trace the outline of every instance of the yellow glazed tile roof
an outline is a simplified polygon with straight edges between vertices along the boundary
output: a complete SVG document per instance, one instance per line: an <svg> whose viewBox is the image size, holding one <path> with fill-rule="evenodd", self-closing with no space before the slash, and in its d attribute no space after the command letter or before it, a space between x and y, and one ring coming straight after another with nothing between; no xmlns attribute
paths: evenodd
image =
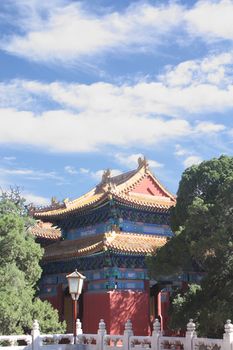
<svg viewBox="0 0 233 350"><path fill-rule="evenodd" d="M35 212L34 216L39 218L40 217L49 216L47 217L54 216L62 215L68 213L69 213L76 210L85 208L90 206L97 202L98 202L104 197L102 192L102 194L97 194L91 195L87 197L83 196L75 200L70 202L66 202L64 206L60 208L56 208L56 209L49 208L49 210L44 210Z"/></svg>
<svg viewBox="0 0 233 350"><path fill-rule="evenodd" d="M159 236L141 234L129 233L117 233L113 232L115 233L110 233L106 240L105 245L108 249L115 250L118 252L145 254L151 253L157 249L157 248L162 246L166 243L167 239L165 237Z"/></svg>
<svg viewBox="0 0 233 350"><path fill-rule="evenodd" d="M66 200L60 207L54 207L43 208L34 212L34 217L43 219L51 217L62 216L77 211L82 211L94 206L98 205L110 198L114 198L127 204L137 205L151 209L158 208L162 210L167 210L176 204L176 197L166 190L149 169L145 160L139 164L138 169L116 176L111 177L110 170L105 171L101 182L93 189L89 192L75 200L71 201ZM161 190L164 194L164 196L159 196L136 194L132 190L146 177L150 177Z"/></svg>
<svg viewBox="0 0 233 350"><path fill-rule="evenodd" d="M89 236L81 238L74 240L70 240L60 241L46 247L45 250L44 260L58 260L67 259L75 257L79 257L89 255L108 250L118 252L118 253L133 254L143 255L154 252L157 248L163 246L166 242L166 237L151 235L140 234L130 233L125 233L112 231L110 232L101 234L93 236Z"/></svg>
<svg viewBox="0 0 233 350"><path fill-rule="evenodd" d="M141 206L149 208L155 208L162 209L166 210L175 205L175 201L170 201L165 200L164 201L162 197L154 197L152 196L150 197L146 195L134 194L134 193L129 195L123 194L118 195L118 194L113 195L113 197L114 197L120 201L127 203L132 204L136 206Z"/></svg>
<svg viewBox="0 0 233 350"><path fill-rule="evenodd" d="M29 228L29 232L36 237L41 238L46 238L50 239L57 240L61 237L61 231L59 228L52 226L52 224L48 222L37 221L37 223L33 226Z"/></svg>

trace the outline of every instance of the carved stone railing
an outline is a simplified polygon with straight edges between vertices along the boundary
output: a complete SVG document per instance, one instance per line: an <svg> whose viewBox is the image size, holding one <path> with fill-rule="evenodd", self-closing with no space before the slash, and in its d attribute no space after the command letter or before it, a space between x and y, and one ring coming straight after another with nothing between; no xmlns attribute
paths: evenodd
<svg viewBox="0 0 233 350"><path fill-rule="evenodd" d="M130 350L140 350L151 349L152 341L152 337L150 336L131 336L129 346Z"/></svg>
<svg viewBox="0 0 233 350"><path fill-rule="evenodd" d="M73 334L52 334L54 335L46 334L42 334L40 337L41 345L45 345L60 344L72 344L73 342Z"/></svg>
<svg viewBox="0 0 233 350"><path fill-rule="evenodd" d="M151 336L135 336L133 333L132 324L129 319L126 323L123 335L115 335L107 334L104 320L100 320L98 330L96 334L83 334L81 323L78 319L76 326L77 336L75 345L73 334L41 334L38 322L34 321L33 326L32 335L22 335L0 336L0 350L76 350L233 350L233 325L229 319L225 325L225 331L222 339L198 338L195 329L195 323L191 319L187 325L187 330L184 337L173 337L163 336L160 329L160 324L157 318L153 325L153 331Z"/></svg>
<svg viewBox="0 0 233 350"><path fill-rule="evenodd" d="M96 348L98 341L98 335L96 334L82 334L77 336L77 343L80 344L84 345L85 347L82 348L87 349L89 348L92 349L92 348Z"/></svg>
<svg viewBox="0 0 233 350"><path fill-rule="evenodd" d="M105 335L104 338L104 350L110 350L119 349L120 346L122 348L124 345L124 337L121 335Z"/></svg>
<svg viewBox="0 0 233 350"><path fill-rule="evenodd" d="M223 348L223 340L221 339L200 338L194 338L193 341L193 350L222 350Z"/></svg>
<svg viewBox="0 0 233 350"><path fill-rule="evenodd" d="M32 340L32 336L30 335L12 335L10 336L0 336L0 348L3 347L6 349L10 348L12 350L15 348L19 349L17 350L24 349L31 349Z"/></svg>
<svg viewBox="0 0 233 350"><path fill-rule="evenodd" d="M183 337L164 337L164 336L159 338L159 349L164 350L184 350L185 348L186 343L186 339Z"/></svg>

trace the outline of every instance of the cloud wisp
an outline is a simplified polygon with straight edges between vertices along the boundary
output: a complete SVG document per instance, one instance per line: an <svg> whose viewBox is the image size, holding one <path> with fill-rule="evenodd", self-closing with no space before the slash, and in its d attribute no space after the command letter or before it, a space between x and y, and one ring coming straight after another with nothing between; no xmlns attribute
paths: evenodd
<svg viewBox="0 0 233 350"><path fill-rule="evenodd" d="M143 147L149 147L174 140L178 143L180 138L199 137L206 135L226 133L227 126L222 122L210 121L208 115L212 113L223 113L233 109L233 78L232 73L233 53L221 53L215 56L211 55L201 59L185 61L175 66L166 67L164 72L150 81L140 81L133 84L123 84L119 85L102 82L87 84L58 82L50 83L43 83L39 81L15 80L0 83L0 143L33 146L56 152L86 152L97 151L107 146L127 147L139 145ZM58 109L52 109L48 102L56 105ZM71 173L72 169L67 167L66 172Z"/></svg>
<svg viewBox="0 0 233 350"><path fill-rule="evenodd" d="M116 111L112 111L111 116L107 113L100 113L97 115L87 112L77 115L64 110L56 111L49 111L37 116L31 112L17 111L13 109L2 109L0 112L1 127L0 132L0 143L7 143L23 145L28 145L58 152L86 152L98 150L107 145L123 146L127 146L140 144L146 146L166 141L188 135L191 131L190 125L187 121L180 119L174 119L168 120L161 118L151 118L148 116L126 115L119 115ZM14 124L14 128L10 127Z"/></svg>
<svg viewBox="0 0 233 350"><path fill-rule="evenodd" d="M208 43L224 40L233 41L232 19L233 5L232 0L223 0L219 1L203 0L197 1L193 6L189 7L173 2L167 4L155 5L140 2L118 11L101 10L98 14L85 7L79 2L55 1L51 2L27 1L10 0L10 4L14 9L15 17L5 15L7 23L13 25L14 31L0 39L0 48L12 54L23 57L29 60L45 63L61 63L66 65L81 61L84 56L88 58L108 52L130 51L147 52L152 50L157 45L165 44L167 39L176 36L176 41L182 43L177 38L183 37L184 41L198 39ZM208 21L205 19L208 13Z"/></svg>
<svg viewBox="0 0 233 350"><path fill-rule="evenodd" d="M46 206L50 204L51 201L52 200L46 197L40 196L33 193L23 191L22 194L22 196L26 199L26 203L33 203L35 205L42 206Z"/></svg>
<svg viewBox="0 0 233 350"><path fill-rule="evenodd" d="M21 15L20 21L15 19L14 25L19 27L20 33L8 36L1 39L1 47L6 51L16 55L21 56L34 61L45 62L62 62L67 64L78 60L84 56L89 57L98 54L118 49L125 50L148 50L151 44L155 42L161 42L162 37L178 26L182 18L182 7L175 4L156 7L148 4L132 5L127 8L122 12L109 12L98 15L85 8L78 2L68 3L64 1L57 2L54 6L45 5L37 1L27 4L24 0L22 4L12 1L12 3ZM25 11L23 16L22 7Z"/></svg>
<svg viewBox="0 0 233 350"><path fill-rule="evenodd" d="M78 169L72 166L65 166L64 171L71 176L73 176L80 175L88 177L96 181L101 181L104 171L104 169L94 170L96 171L86 168L78 168ZM122 172L121 170L117 169L111 169L111 176L115 176L121 174Z"/></svg>
<svg viewBox="0 0 233 350"><path fill-rule="evenodd" d="M30 180L57 180L61 181L64 179L60 176L55 172L51 171L52 172L47 172L40 170L29 169L23 168L11 168L1 167L0 170L1 176L14 177L21 177Z"/></svg>
<svg viewBox="0 0 233 350"><path fill-rule="evenodd" d="M192 155L194 156L188 156L183 162L185 168L187 168L193 165L196 165L201 163L203 159L201 157L197 156L196 156Z"/></svg>
<svg viewBox="0 0 233 350"><path fill-rule="evenodd" d="M176 144L175 147L174 155L179 158L182 159L182 163L185 169L193 165L201 163L203 159L202 158L202 157L196 154L193 153L195 153L193 149L186 148L180 145L181 144Z"/></svg>
<svg viewBox="0 0 233 350"><path fill-rule="evenodd" d="M75 168L75 167L68 165L64 167L65 172L70 175L75 175L79 173Z"/></svg>
<svg viewBox="0 0 233 350"><path fill-rule="evenodd" d="M59 108L82 114L88 112L96 115L109 113L112 114L114 110L117 114L148 116L146 115L166 115L172 117L182 117L201 113L224 112L233 108L233 52L225 52L218 55L210 55L201 59L184 61L177 65L165 67L164 73L160 74L149 81L139 81L133 84L118 84L102 82L86 84L57 82L49 83L44 83L37 81L15 80L6 83L2 82L0 85L0 106L4 108L10 107L23 110L35 109L35 105L42 110L46 110L47 103L45 101L49 100L57 105Z"/></svg>
<svg viewBox="0 0 233 350"><path fill-rule="evenodd" d="M173 67L166 67L164 74L161 74L152 81L137 82L133 85L116 85L102 82L90 84L68 83L59 82L49 83L43 83L36 81L17 80L0 83L0 118L1 122L0 137L0 144L8 143L34 146L58 152L87 152L99 150L106 146L113 146L126 147L138 145L145 147L183 138L199 136L206 134L220 134L225 132L226 128L225 124L205 119L207 115L213 112L223 113L233 109L233 87L232 74L230 69L233 63L233 54L222 54L216 57L210 56L201 60L187 61ZM57 104L58 110L52 110L44 101L50 101ZM212 76L218 76L218 72L222 78L213 80ZM39 108L42 112L35 111L35 104ZM67 173L73 170L66 168Z"/></svg>

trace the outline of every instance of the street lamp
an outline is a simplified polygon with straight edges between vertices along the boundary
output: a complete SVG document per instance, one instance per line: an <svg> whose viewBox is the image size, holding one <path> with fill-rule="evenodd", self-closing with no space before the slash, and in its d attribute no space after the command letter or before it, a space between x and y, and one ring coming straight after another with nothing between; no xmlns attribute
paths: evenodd
<svg viewBox="0 0 233 350"><path fill-rule="evenodd" d="M66 276L66 277L68 280L69 292L71 295L73 302L73 328L74 340L74 344L76 344L76 338L77 334L76 330L77 310L77 301L82 291L82 290L84 279L87 278L80 273L76 269L74 272Z"/></svg>

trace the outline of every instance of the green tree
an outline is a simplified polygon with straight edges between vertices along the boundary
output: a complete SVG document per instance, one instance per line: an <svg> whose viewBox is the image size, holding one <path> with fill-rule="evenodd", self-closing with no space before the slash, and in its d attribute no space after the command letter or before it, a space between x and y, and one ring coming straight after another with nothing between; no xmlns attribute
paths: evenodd
<svg viewBox="0 0 233 350"><path fill-rule="evenodd" d="M187 321L182 315L189 309L194 313L190 316L195 318L198 324L198 329L201 334L215 336L222 333L222 327L227 318L233 317L233 260L232 256L233 246L233 157L222 156L218 159L213 159L191 167L185 170L180 181L177 199L177 204L172 214L172 228L175 234L173 238L163 247L158 251L157 255L151 258L149 265L152 276L177 274L181 272L202 271L206 273L201 282L201 288L198 292L191 290L176 297L171 308L171 322L173 327L176 320L179 327Z"/></svg>
<svg viewBox="0 0 233 350"><path fill-rule="evenodd" d="M196 310L199 309L199 308L201 289L200 285L195 284L191 284L193 285L190 285L188 290L182 292L180 291L176 293L173 297L173 300L170 309L170 327L173 329L184 329L184 321L186 324L188 320L193 317L194 313L196 316Z"/></svg>
<svg viewBox="0 0 233 350"><path fill-rule="evenodd" d="M36 298L36 284L41 275L41 269L39 262L43 254L43 249L35 242L34 238L27 229L32 222L27 213L27 209L24 205L24 201L17 197L10 191L10 195L4 192L0 198L0 334L17 334L31 330L33 320L36 316L41 325L42 332L52 331L57 332L63 332L65 329L65 324L59 322L57 313L48 302L43 302Z"/></svg>

